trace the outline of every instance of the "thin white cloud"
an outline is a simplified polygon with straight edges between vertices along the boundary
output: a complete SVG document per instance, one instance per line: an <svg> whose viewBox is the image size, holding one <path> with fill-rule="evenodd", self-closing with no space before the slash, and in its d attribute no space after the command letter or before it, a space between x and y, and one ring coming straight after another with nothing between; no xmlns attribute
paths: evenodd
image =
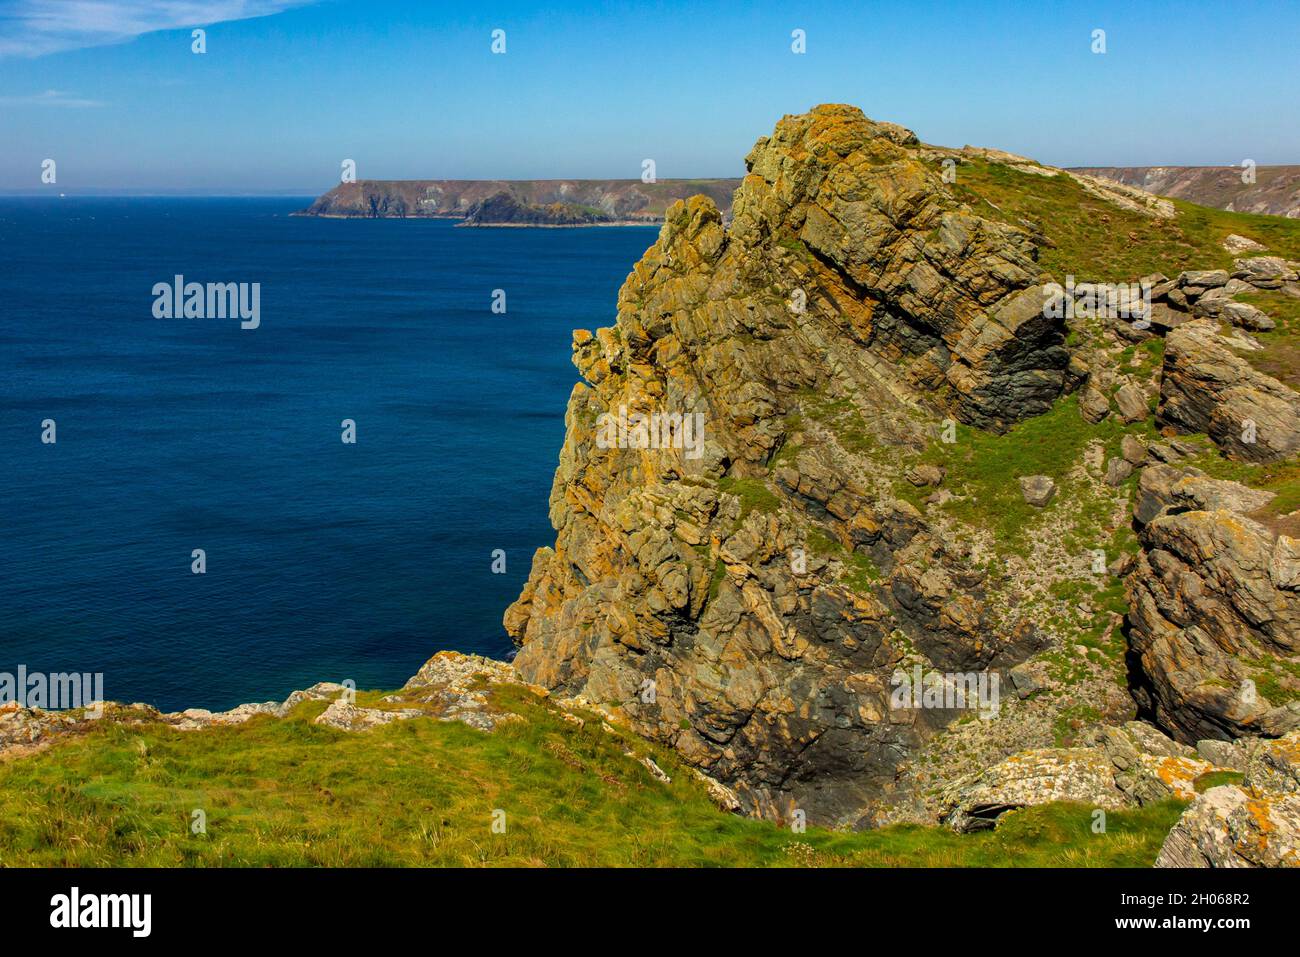
<svg viewBox="0 0 1300 957"><path fill-rule="evenodd" d="M90 108L104 106L104 102L80 97L63 91L55 90L47 90L40 93L23 96L0 96L0 105L9 106L33 106L71 108Z"/></svg>
<svg viewBox="0 0 1300 957"><path fill-rule="evenodd" d="M291 8L307 5L319 0L0 0L0 57L37 57L55 52L120 43L153 31L199 26L272 15Z"/></svg>

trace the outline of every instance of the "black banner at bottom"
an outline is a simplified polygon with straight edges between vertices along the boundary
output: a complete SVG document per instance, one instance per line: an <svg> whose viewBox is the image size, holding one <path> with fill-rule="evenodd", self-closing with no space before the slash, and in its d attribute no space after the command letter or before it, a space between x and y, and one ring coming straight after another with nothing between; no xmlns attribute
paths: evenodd
<svg viewBox="0 0 1300 957"><path fill-rule="evenodd" d="M607 942L648 940L663 934L665 947L675 935L717 932L729 947L743 944L766 948L855 927L876 947L895 942L907 946L946 932L969 942L970 935L1049 932L1064 940L1200 934L1229 945L1244 935L1290 933L1300 889L1300 871L1008 870L264 870L0 870L0 915L9 945L35 935L88 944L92 941L190 943L374 943L407 937L439 945L444 934L469 932L494 945L513 937L536 944L552 936L591 935L601 926L627 935Z"/></svg>

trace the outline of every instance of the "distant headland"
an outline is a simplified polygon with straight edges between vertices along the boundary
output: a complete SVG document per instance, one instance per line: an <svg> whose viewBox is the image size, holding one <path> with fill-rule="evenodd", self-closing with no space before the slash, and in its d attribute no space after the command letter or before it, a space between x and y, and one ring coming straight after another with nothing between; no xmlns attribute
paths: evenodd
<svg viewBox="0 0 1300 957"><path fill-rule="evenodd" d="M365 180L337 185L296 215L341 218L432 218L459 219L464 226L584 226L651 225L663 223L665 210L677 200L700 194L708 196L729 219L732 195L741 183L738 178L720 179L671 179L648 183L637 180Z"/></svg>

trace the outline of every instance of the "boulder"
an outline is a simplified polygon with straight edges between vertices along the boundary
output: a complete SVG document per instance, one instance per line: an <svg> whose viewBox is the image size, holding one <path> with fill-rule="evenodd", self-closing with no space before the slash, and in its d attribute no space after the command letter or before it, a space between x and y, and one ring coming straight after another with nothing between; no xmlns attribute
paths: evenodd
<svg viewBox="0 0 1300 957"><path fill-rule="evenodd" d="M911 484L918 487L933 486L939 485L944 477L944 470L938 466L927 464L920 464L907 470L905 477Z"/></svg>
<svg viewBox="0 0 1300 957"><path fill-rule="evenodd" d="M1229 234L1224 240L1222 244L1225 250L1231 253L1237 253L1262 250L1266 247L1249 238L1236 234Z"/></svg>
<svg viewBox="0 0 1300 957"><path fill-rule="evenodd" d="M1279 257L1261 256L1235 260L1233 276L1243 280L1256 288L1267 289L1281 288L1285 283L1297 281L1297 273L1295 266Z"/></svg>
<svg viewBox="0 0 1300 957"><path fill-rule="evenodd" d="M1042 666L1036 663L1023 663L1012 667L1009 671L1009 675L1015 690L1019 698L1023 699L1027 698L1037 691L1049 686L1050 683Z"/></svg>
<svg viewBox="0 0 1300 957"><path fill-rule="evenodd" d="M1142 465L1147 457L1147 445L1140 439L1130 434L1126 434L1122 437L1120 450L1122 458L1131 465L1135 467Z"/></svg>
<svg viewBox="0 0 1300 957"><path fill-rule="evenodd" d="M1155 863L1156 868L1214 867L1219 868L1272 867L1300 867L1300 795L1253 795L1236 786L1226 785L1210 789L1199 796L1183 814L1164 842Z"/></svg>
<svg viewBox="0 0 1300 957"><path fill-rule="evenodd" d="M1214 739L1203 739L1196 743L1196 753L1203 759L1217 766L1234 771L1244 772L1249 752L1242 742L1237 742Z"/></svg>
<svg viewBox="0 0 1300 957"><path fill-rule="evenodd" d="M1018 479L1024 499L1030 505L1041 508L1049 504L1055 494L1057 487L1055 481L1047 476L1039 475L1021 477Z"/></svg>
<svg viewBox="0 0 1300 957"><path fill-rule="evenodd" d="M1160 404L1157 411L1157 422L1187 432L1206 432L1228 455L1250 461L1273 461L1300 451L1300 395L1274 378L1256 370L1229 347L1215 320L1197 318L1170 331L1166 338Z"/></svg>
<svg viewBox="0 0 1300 957"><path fill-rule="evenodd" d="M1091 383L1081 391L1079 403L1081 415L1091 423L1096 424L1104 420L1110 414L1110 404L1104 392Z"/></svg>
<svg viewBox="0 0 1300 957"><path fill-rule="evenodd" d="M1126 423L1133 423L1145 420L1150 413L1146 395L1138 386L1131 382L1127 382L1115 392L1115 402L1121 416Z"/></svg>
<svg viewBox="0 0 1300 957"><path fill-rule="evenodd" d="M1258 308L1247 303L1231 302L1225 302L1221 310L1221 316L1235 326L1252 331L1268 331L1276 328L1276 323L1268 315Z"/></svg>
<svg viewBox="0 0 1300 957"><path fill-rule="evenodd" d="M1107 464L1106 483L1113 487L1120 485L1131 476L1134 470L1133 464L1121 457L1111 457Z"/></svg>
<svg viewBox="0 0 1300 957"><path fill-rule="evenodd" d="M1207 289L1226 285L1231 275L1225 270L1219 269L1217 270L1193 270L1181 272L1178 278L1179 285L1185 288L1190 287Z"/></svg>

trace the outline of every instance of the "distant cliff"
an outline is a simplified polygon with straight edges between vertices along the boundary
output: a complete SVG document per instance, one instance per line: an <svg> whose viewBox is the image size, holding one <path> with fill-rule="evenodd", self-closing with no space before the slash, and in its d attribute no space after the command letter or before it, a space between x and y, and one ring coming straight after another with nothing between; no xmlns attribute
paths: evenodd
<svg viewBox="0 0 1300 957"><path fill-rule="evenodd" d="M1229 211L1258 213L1300 218L1300 166L1260 166L1255 169L1255 183L1242 183L1242 169L1235 167L1127 167L1081 168L1075 171L1140 188L1158 195L1176 198Z"/></svg>
<svg viewBox="0 0 1300 957"><path fill-rule="evenodd" d="M729 217L732 194L739 185L739 179L677 179L647 184L637 180L448 180L368 181L341 184L320 197L300 215L354 218L460 218L474 225L583 225L663 222L664 212L673 202L699 194L707 196Z"/></svg>

